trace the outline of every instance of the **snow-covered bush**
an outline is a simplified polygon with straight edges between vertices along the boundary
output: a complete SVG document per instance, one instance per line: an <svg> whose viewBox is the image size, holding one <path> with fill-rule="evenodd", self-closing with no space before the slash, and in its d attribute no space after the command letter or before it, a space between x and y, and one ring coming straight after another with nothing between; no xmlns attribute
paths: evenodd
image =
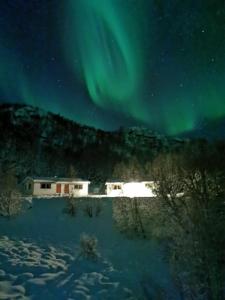
<svg viewBox="0 0 225 300"><path fill-rule="evenodd" d="M6 217L10 217L16 215L20 213L22 209L22 201L20 195L21 194L17 191L11 191L9 192L4 192L0 193L0 215Z"/></svg>
<svg viewBox="0 0 225 300"><path fill-rule="evenodd" d="M70 216L74 216L72 217L76 216L77 212L77 208L76 206L75 199L72 197L70 197L67 202L66 208L65 208L64 212L70 215Z"/></svg>
<svg viewBox="0 0 225 300"><path fill-rule="evenodd" d="M84 207L84 214L89 217L92 218L94 213L93 210L93 209L92 205L88 204Z"/></svg>
<svg viewBox="0 0 225 300"><path fill-rule="evenodd" d="M99 257L99 254L97 250L98 241L96 237L87 235L88 234L82 234L80 240L80 248L81 252L80 255L85 257L86 258L90 259L95 260Z"/></svg>
<svg viewBox="0 0 225 300"><path fill-rule="evenodd" d="M98 217L102 211L102 206L100 202L98 201L92 200L91 202L87 202L87 203L84 208L83 211L85 216L90 217L88 218Z"/></svg>
<svg viewBox="0 0 225 300"><path fill-rule="evenodd" d="M14 166L6 165L5 168L0 169L0 216L9 217L16 215L20 213L22 209L22 201L20 193L17 184L17 180Z"/></svg>

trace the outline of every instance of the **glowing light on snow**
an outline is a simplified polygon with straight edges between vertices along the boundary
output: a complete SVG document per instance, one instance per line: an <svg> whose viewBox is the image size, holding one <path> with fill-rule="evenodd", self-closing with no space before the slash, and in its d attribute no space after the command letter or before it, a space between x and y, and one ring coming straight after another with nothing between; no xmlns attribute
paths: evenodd
<svg viewBox="0 0 225 300"><path fill-rule="evenodd" d="M146 182L128 182L130 183L125 183L123 186L123 190L124 196L131 197L153 197L154 195L151 188L147 187L145 183Z"/></svg>
<svg viewBox="0 0 225 300"><path fill-rule="evenodd" d="M155 197L155 195L153 191L154 189L154 182L146 181L147 182L142 181L144 182L126 182L128 183L122 182L117 182L119 183L111 182L107 182L106 185L106 192L107 196L112 197L131 197L129 198L138 197Z"/></svg>

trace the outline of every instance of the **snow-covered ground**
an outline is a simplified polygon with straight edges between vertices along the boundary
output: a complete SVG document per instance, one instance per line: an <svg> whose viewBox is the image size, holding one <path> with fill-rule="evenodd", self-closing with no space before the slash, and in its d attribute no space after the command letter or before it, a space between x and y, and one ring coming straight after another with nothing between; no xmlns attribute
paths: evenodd
<svg viewBox="0 0 225 300"><path fill-rule="evenodd" d="M168 265L163 257L163 248L153 240L133 238L129 239L120 233L113 217L112 208L115 200L107 199L96 199L78 200L75 211L75 216L70 216L64 212L67 200L55 198L51 199L37 199L33 201L33 207L16 218L11 220L0 218L0 299L76 299L113 299L117 300L128 299L178 299L170 274ZM81 254L80 239L83 233L97 238L98 242L97 250L99 255L96 260L89 259Z"/></svg>

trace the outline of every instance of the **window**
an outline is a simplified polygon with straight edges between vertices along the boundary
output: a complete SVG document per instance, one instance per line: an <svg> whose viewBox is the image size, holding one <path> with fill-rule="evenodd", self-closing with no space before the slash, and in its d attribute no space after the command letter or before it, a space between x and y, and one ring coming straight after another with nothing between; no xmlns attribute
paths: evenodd
<svg viewBox="0 0 225 300"><path fill-rule="evenodd" d="M113 188L113 190L121 190L121 186L119 185L114 185Z"/></svg>
<svg viewBox="0 0 225 300"><path fill-rule="evenodd" d="M83 189L83 185L79 184L75 184L77 185L74 185L74 189L78 189L79 190Z"/></svg>
<svg viewBox="0 0 225 300"><path fill-rule="evenodd" d="M41 189L51 189L51 184L49 183L41 183L40 186Z"/></svg>
<svg viewBox="0 0 225 300"><path fill-rule="evenodd" d="M31 190L31 183L27 183L25 186L25 188L27 191Z"/></svg>

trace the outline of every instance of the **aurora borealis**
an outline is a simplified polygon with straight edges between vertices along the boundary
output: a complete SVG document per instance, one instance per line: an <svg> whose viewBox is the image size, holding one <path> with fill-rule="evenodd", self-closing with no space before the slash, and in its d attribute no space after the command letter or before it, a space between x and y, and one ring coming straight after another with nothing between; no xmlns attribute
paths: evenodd
<svg viewBox="0 0 225 300"><path fill-rule="evenodd" d="M75 21L74 27L75 29L75 38L77 38L75 45L78 45L80 61L86 85L90 94L91 98L95 101L97 105L104 105L104 101L108 99L112 99L112 101L126 101L135 94L139 78L138 79L137 55L135 55L134 47L131 43L131 39L129 35L125 30L126 26L121 22L122 20L116 12L114 5L115 1L109 0L102 1L98 0L89 1L87 0L79 0L77 1L70 1L70 8L72 8L71 23ZM70 58L76 50L67 45L72 52Z"/></svg>
<svg viewBox="0 0 225 300"><path fill-rule="evenodd" d="M115 129L121 126L143 126L168 134L178 134L198 128L211 121L215 121L225 116L225 2L216 0L185 1L139 0L68 0L64 1L48 0L17 0L11 1L7 0L0 3L0 52L1 58L0 81L0 102L24 102L58 113L78 122L109 130Z"/></svg>
<svg viewBox="0 0 225 300"><path fill-rule="evenodd" d="M139 119L141 111L144 116L144 110L141 106L141 102L138 98L140 88L142 67L142 57L138 53L142 43L133 37L138 37L138 25L133 20L128 18L129 10L122 9L119 1L111 0L95 0L91 1L87 0L80 0L74 1L70 0L67 6L69 29L65 37L65 47L68 59L76 73L81 76L85 83L88 92L93 102L98 106L107 109L109 106L116 111L126 113L128 107L132 117ZM78 54L79 62L79 67L77 61L73 59L74 53ZM71 26L74 30L75 34L71 34ZM129 21L132 22L132 31L131 29ZM123 17L127 14L126 18Z"/></svg>

